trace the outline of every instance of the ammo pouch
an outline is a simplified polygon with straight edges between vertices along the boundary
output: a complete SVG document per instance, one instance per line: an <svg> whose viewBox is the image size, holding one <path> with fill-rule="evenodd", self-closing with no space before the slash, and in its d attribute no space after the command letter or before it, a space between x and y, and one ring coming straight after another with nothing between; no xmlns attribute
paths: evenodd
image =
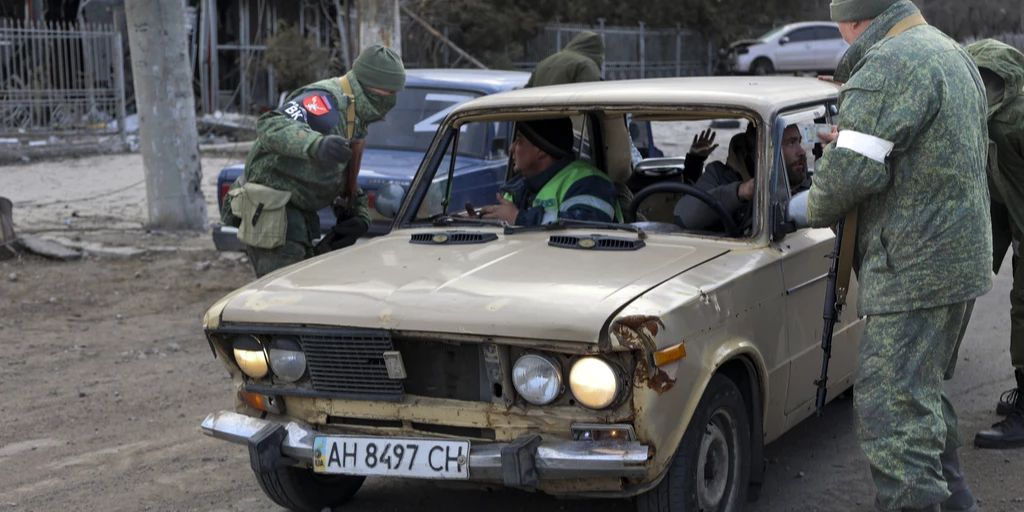
<svg viewBox="0 0 1024 512"><path fill-rule="evenodd" d="M266 186L250 182L229 191L231 211L242 220L238 228L238 239L247 245L260 248L271 249L285 245L287 229L287 217L286 206L290 199L291 192L280 191Z"/></svg>

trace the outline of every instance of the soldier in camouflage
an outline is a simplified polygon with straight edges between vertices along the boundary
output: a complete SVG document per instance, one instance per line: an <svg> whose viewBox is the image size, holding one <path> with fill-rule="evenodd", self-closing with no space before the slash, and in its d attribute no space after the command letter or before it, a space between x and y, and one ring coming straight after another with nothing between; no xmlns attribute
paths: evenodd
<svg viewBox="0 0 1024 512"><path fill-rule="evenodd" d="M368 124L382 119L396 103L396 93L405 85L405 70L400 57L391 49L376 45L366 49L357 57L350 72L343 77L321 80L293 91L281 108L262 114L257 123L258 137L245 163L244 182L258 184L291 194L286 206L287 226L284 244L274 248L246 247L257 277L313 256L313 242L321 235L317 211L330 205L342 193L346 183L347 164L352 156L348 140L365 138ZM360 191L348 218L339 218L334 231L353 242L368 230L370 218L365 194ZM350 126L347 114L351 101L355 106L354 126ZM348 81L352 96L345 93L342 80Z"/></svg>
<svg viewBox="0 0 1024 512"><path fill-rule="evenodd" d="M882 510L977 510L960 468L956 414L942 386L943 379L951 378L959 345L975 299L991 288L992 242L985 171L987 146L986 109L983 83L969 56L957 43L928 25L911 0L832 0L831 11L850 47L836 70L836 81L842 83L837 135L833 135L805 198L794 197L792 204L804 204L807 222L816 227L830 226L847 214L857 214L855 262L860 283L859 314L868 316L860 347L854 402L861 445L869 461L877 493L876 506Z"/></svg>
<svg viewBox="0 0 1024 512"><path fill-rule="evenodd" d="M990 428L975 434L975 445L981 448L1014 448L1024 446L1024 265L1019 264L1019 246L1024 228L1024 89L1024 54L1009 45L989 39L968 45L966 49L976 62L986 87L989 105L988 122L990 140L989 179L993 235L993 270L997 272L1011 242L1014 247L1012 258L1014 278L1010 298L1011 317L1010 328L1010 348L1011 362L1015 369L1016 386L1002 394L996 408L997 413L1007 417Z"/></svg>

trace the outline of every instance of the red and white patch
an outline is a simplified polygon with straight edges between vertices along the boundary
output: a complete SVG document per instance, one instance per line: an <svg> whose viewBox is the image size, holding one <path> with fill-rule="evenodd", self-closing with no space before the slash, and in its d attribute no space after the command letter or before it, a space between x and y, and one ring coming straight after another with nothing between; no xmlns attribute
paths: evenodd
<svg viewBox="0 0 1024 512"><path fill-rule="evenodd" d="M321 95L312 95L303 100L303 106L307 112L315 116L321 116L331 111L330 103Z"/></svg>

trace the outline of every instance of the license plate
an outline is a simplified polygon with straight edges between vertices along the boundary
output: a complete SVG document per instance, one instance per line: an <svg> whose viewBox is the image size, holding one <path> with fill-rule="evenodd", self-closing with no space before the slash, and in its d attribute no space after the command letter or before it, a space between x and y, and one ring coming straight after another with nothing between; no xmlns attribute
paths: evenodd
<svg viewBox="0 0 1024 512"><path fill-rule="evenodd" d="M313 470L318 473L425 478L430 479L468 479L470 442L420 439L341 436L314 437L313 452Z"/></svg>

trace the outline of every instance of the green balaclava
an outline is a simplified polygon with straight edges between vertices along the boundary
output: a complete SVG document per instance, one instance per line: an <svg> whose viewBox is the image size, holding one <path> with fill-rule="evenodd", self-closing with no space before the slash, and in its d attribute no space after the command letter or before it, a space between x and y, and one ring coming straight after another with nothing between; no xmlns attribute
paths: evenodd
<svg viewBox="0 0 1024 512"><path fill-rule="evenodd" d="M382 119L396 104L397 99L395 95L383 95L372 92L368 88L374 88L398 92L405 87L405 70L401 57L392 49L379 45L372 45L362 51L353 64L352 70L357 80L362 87L367 102L357 102L356 107L360 117L367 123Z"/></svg>
<svg viewBox="0 0 1024 512"><path fill-rule="evenodd" d="M874 19L899 0L832 0L830 5L831 19L836 22L851 21L860 21Z"/></svg>

